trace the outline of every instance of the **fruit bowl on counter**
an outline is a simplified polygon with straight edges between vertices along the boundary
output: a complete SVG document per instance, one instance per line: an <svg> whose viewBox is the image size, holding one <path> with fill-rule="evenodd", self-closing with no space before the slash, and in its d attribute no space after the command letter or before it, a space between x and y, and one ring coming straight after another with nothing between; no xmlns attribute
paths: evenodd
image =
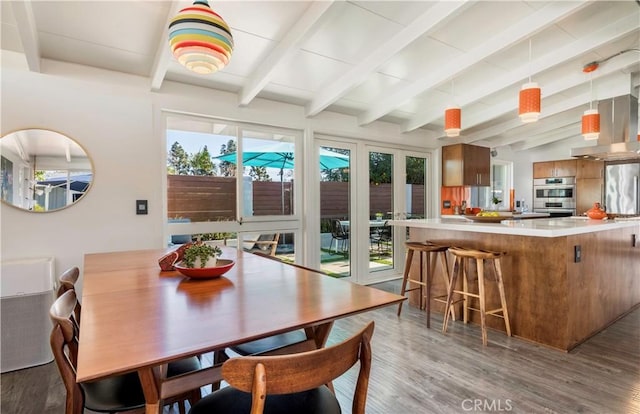
<svg viewBox="0 0 640 414"><path fill-rule="evenodd" d="M465 215L465 218L475 222L495 223L513 218L513 213L509 211L482 211L476 214Z"/></svg>

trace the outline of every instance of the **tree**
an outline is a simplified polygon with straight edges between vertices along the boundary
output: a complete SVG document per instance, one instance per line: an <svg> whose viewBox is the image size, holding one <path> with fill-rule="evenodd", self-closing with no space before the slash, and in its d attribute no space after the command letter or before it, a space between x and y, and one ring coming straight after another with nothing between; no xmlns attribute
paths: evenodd
<svg viewBox="0 0 640 414"><path fill-rule="evenodd" d="M392 155L378 152L370 152L369 163L369 179L371 184L382 184L391 183L392 173Z"/></svg>
<svg viewBox="0 0 640 414"><path fill-rule="evenodd" d="M220 174L225 177L229 177L236 176L237 169L235 164L228 161L222 161L219 166ZM220 150L220 154L222 155L236 152L236 145L235 141L230 139L226 145L222 143Z"/></svg>
<svg viewBox="0 0 640 414"><path fill-rule="evenodd" d="M254 181L272 181L272 180L267 171L265 167L258 167L252 166L249 172L249 176L253 178Z"/></svg>
<svg viewBox="0 0 640 414"><path fill-rule="evenodd" d="M324 181L345 182L349 182L349 168L341 168L337 169L329 169L321 170L321 180ZM343 149L337 148L324 148L328 151L343 155L350 156L350 150Z"/></svg>
<svg viewBox="0 0 640 414"><path fill-rule="evenodd" d="M181 145L177 141L172 144L170 152L168 159L168 170L169 174L180 175L189 175L191 168L189 157L188 155Z"/></svg>
<svg viewBox="0 0 640 414"><path fill-rule="evenodd" d="M406 157L406 166L407 176L406 180L407 184L413 184L424 185L425 181L425 159L416 157Z"/></svg>
<svg viewBox="0 0 640 414"><path fill-rule="evenodd" d="M202 149L191 157L192 175L209 176L215 175L215 166L212 161L211 156L206 145Z"/></svg>

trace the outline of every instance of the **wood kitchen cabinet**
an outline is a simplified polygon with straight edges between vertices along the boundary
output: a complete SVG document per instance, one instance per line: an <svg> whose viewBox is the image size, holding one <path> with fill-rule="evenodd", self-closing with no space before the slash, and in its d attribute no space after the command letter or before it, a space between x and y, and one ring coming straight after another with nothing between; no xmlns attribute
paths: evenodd
<svg viewBox="0 0 640 414"><path fill-rule="evenodd" d="M490 148L477 146L466 144L457 144L442 147L442 186L490 186Z"/></svg>
<svg viewBox="0 0 640 414"><path fill-rule="evenodd" d="M599 202L604 205L604 161L598 161L579 159L577 162L576 185L576 215L583 215L588 209L592 208L595 202Z"/></svg>
<svg viewBox="0 0 640 414"><path fill-rule="evenodd" d="M577 168L576 179L580 179L584 178L587 179L604 178L604 161L597 161L593 160L579 159L577 162Z"/></svg>
<svg viewBox="0 0 640 414"><path fill-rule="evenodd" d="M541 162L533 162L533 178L565 177L575 177L577 174L577 160L573 159L569 160L561 160Z"/></svg>

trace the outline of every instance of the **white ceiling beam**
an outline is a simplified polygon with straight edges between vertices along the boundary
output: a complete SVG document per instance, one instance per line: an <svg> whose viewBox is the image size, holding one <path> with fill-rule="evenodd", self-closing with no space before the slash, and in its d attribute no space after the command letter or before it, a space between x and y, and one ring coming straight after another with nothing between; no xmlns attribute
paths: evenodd
<svg viewBox="0 0 640 414"><path fill-rule="evenodd" d="M637 63L637 56L627 55L604 65L592 74L593 81L598 80L594 85L596 92L595 96L596 100L630 93L631 86L630 74L619 74L620 71L630 66ZM523 125L521 121L516 117L517 103L514 97L514 102L505 102L497 105L493 105L485 111L476 112L465 117L465 128L469 128L510 112L514 112L514 119L494 126L483 131L465 136L464 141L470 143L498 135L505 132L495 128L502 126L508 129ZM541 119L555 114L553 107L545 105L544 99L563 92L585 82L587 76L580 72L572 73L549 84L542 86L543 96ZM581 95L584 99L576 105L585 105L592 99L590 94Z"/></svg>
<svg viewBox="0 0 640 414"><path fill-rule="evenodd" d="M553 2L484 42L478 47L453 59L446 65L418 80L397 89L396 92L376 100L377 104L359 116L358 121L360 125L368 124L382 117L423 92L459 75L475 64L504 49L512 46L531 36L537 32L554 24L558 21L586 5L588 1L578 2Z"/></svg>
<svg viewBox="0 0 640 414"><path fill-rule="evenodd" d="M505 132L518 128L522 129L522 135L526 135L530 134L531 129L543 124L534 123L528 124L523 124L516 116L512 119L492 126L470 136L464 137L461 141L465 143L472 143L478 141L494 138ZM631 74L623 74L609 78L599 86L599 99L605 99L629 93L630 79ZM591 93L587 92L562 101L552 105L545 106L543 111L540 116L541 120L563 112L568 111L580 106L585 106L591 99Z"/></svg>
<svg viewBox="0 0 640 414"><path fill-rule="evenodd" d="M552 143L575 137L581 133L581 122L577 121L556 129L549 133L541 134L531 137L525 141L518 142L510 146L513 151L522 151L527 150Z"/></svg>
<svg viewBox="0 0 640 414"><path fill-rule="evenodd" d="M39 39L31 0L26 0L19 2L17 1L11 2L12 10L16 20L19 33L25 56L29 69L34 72L41 72L40 61L40 54Z"/></svg>
<svg viewBox="0 0 640 414"><path fill-rule="evenodd" d="M284 37L276 46L261 64L257 66L253 73L249 76L240 93L239 100L239 105L244 106L248 105L268 83L271 79L276 69L285 62L298 51L302 43L307 39L319 28L322 18L333 5L334 1L316 1L312 2L303 15L288 31ZM344 2L339 2L341 8Z"/></svg>
<svg viewBox="0 0 640 414"><path fill-rule="evenodd" d="M478 101L501 90L520 82L530 74L537 74L580 56L607 44L615 41L639 29L637 18L633 16L628 16L610 24L587 36L557 49L521 67L502 76L490 79L472 90L468 90L463 96L458 96L457 103L462 107ZM402 125L403 132L408 132L441 118L443 114L443 108L426 107ZM583 82L587 80L582 73L580 68L576 68L576 74L582 75L580 78Z"/></svg>
<svg viewBox="0 0 640 414"><path fill-rule="evenodd" d="M170 21L174 18L181 8L181 1L172 1L169 7L169 9L162 33L159 37L159 42L156 51L150 77L151 81L150 89L157 92L160 88L167 72L171 57L170 48L168 40L168 28Z"/></svg>
<svg viewBox="0 0 640 414"><path fill-rule="evenodd" d="M329 84L319 88L319 92L306 107L306 116L311 117L316 115L344 96L351 90L363 82L383 64L419 37L439 27L469 5L466 1L464 2L440 2L415 19L401 31L377 48L370 54L337 79Z"/></svg>

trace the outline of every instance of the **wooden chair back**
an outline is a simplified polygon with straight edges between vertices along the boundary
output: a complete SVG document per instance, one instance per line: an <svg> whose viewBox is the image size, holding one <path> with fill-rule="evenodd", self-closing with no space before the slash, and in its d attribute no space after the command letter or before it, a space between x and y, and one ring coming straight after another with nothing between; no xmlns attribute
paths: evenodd
<svg viewBox="0 0 640 414"><path fill-rule="evenodd" d="M50 316L54 326L51 333L50 342L55 361L61 375L66 391L66 414L81 414L84 408L84 404L82 391L79 385L76 381L76 371L78 352L78 337L79 333L75 322L72 317L77 301L76 295L74 290L68 290L59 296L50 308Z"/></svg>
<svg viewBox="0 0 640 414"><path fill-rule="evenodd" d="M59 276L58 280L58 284L57 297L60 297L64 293L69 290L74 290L77 282L79 278L79 268L75 266L68 269ZM74 314L74 319L78 329L79 329L81 313L81 306L80 301L76 298L76 303L73 314Z"/></svg>
<svg viewBox="0 0 640 414"><path fill-rule="evenodd" d="M340 343L326 348L296 354L272 356L251 356L228 359L222 366L222 376L232 387L252 394L252 403L251 414L262 414L267 394L287 394L305 391L329 384L348 370L359 361L360 367L353 399L352 414L365 414L365 409L371 363L371 348L370 341L375 327L372 320L368 325L355 335Z"/></svg>

